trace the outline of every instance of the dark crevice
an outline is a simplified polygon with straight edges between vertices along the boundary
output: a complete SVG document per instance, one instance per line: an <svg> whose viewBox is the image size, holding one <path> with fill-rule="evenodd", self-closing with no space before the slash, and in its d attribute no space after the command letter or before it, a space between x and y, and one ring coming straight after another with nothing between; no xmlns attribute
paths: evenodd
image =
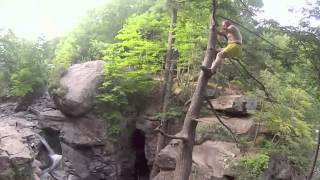
<svg viewBox="0 0 320 180"><path fill-rule="evenodd" d="M149 178L150 170L148 166L148 162L146 158L145 151L145 136L143 131L139 130L136 129L133 134L132 137L132 146L135 151L135 161L134 168L135 180L148 180Z"/></svg>

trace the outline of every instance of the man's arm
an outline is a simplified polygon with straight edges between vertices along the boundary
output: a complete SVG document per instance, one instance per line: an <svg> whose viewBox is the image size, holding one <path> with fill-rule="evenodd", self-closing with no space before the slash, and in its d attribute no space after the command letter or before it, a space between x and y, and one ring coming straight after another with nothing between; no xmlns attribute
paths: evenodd
<svg viewBox="0 0 320 180"><path fill-rule="evenodd" d="M217 30L217 34L224 37L226 40L227 38L227 36L225 32L223 31L221 31Z"/></svg>
<svg viewBox="0 0 320 180"><path fill-rule="evenodd" d="M230 25L227 29L226 31L231 33L235 33L233 32L237 31L237 28L233 25Z"/></svg>

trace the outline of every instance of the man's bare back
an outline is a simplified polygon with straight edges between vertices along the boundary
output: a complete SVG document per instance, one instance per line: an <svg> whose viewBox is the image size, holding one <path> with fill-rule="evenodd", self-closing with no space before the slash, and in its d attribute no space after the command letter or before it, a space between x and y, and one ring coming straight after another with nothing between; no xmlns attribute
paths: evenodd
<svg viewBox="0 0 320 180"><path fill-rule="evenodd" d="M238 43L242 44L242 38L241 34L239 30L236 26L232 25L230 25L226 30L227 33L228 43Z"/></svg>

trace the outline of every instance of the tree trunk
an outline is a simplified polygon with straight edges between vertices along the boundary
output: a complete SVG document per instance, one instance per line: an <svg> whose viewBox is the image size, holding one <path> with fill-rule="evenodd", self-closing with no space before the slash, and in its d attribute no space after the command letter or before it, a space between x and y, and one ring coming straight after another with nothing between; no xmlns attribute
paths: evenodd
<svg viewBox="0 0 320 180"><path fill-rule="evenodd" d="M209 77L205 76L201 70L198 80L197 86L192 98L192 100L184 121L183 129L177 134L187 139L184 141L179 141L181 142L179 146L178 156L176 160L176 168L174 172L174 180L188 180L191 171L192 163L192 155L193 147L195 139L195 133L197 122L192 119L196 119L199 117L204 98ZM203 63L204 66L210 67L215 56L217 55L215 50L217 37L215 16L216 10L216 0L213 0L212 5L213 3L212 18L211 23L209 31L209 35L206 53Z"/></svg>
<svg viewBox="0 0 320 180"><path fill-rule="evenodd" d="M163 91L162 102L162 107L161 112L162 110L161 123L161 131L165 132L165 134L168 130L168 124L167 115L168 107L170 103L171 95L171 91L173 83L174 69L176 62L175 63L175 58L173 46L175 41L174 34L175 36L175 31L177 19L177 6L175 1L172 1L171 23L168 38L168 46L166 56L165 68L164 81ZM166 139L160 132L158 135L156 154L155 152L155 158L156 158L160 151L165 145ZM154 163L152 170L150 175L151 179L156 176L156 175L159 171L159 167Z"/></svg>
<svg viewBox="0 0 320 180"><path fill-rule="evenodd" d="M310 170L308 174L307 180L311 180L311 179L313 175L314 171L317 161L319 152L320 142L320 129L318 129L318 140L316 149L313 161L313 163Z"/></svg>

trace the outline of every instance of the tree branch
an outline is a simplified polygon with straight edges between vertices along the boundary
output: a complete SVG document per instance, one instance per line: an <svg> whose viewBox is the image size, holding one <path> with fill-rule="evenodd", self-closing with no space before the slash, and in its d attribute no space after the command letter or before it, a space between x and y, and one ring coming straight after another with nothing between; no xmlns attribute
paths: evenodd
<svg viewBox="0 0 320 180"><path fill-rule="evenodd" d="M232 137L237 144L239 143L239 140L238 139L231 129L223 122L218 114L214 108L212 104L209 99L205 98L207 99L205 99L208 104L209 105L211 110L215 115L219 122L230 132Z"/></svg>
<svg viewBox="0 0 320 180"><path fill-rule="evenodd" d="M187 137L172 135L170 135L166 133L160 129L160 126L159 126L155 129L153 130L159 133L168 138L173 139L177 139L181 140L185 142L189 140L188 139Z"/></svg>
<svg viewBox="0 0 320 180"><path fill-rule="evenodd" d="M232 60L236 61L247 74L250 77L260 85L266 96L268 101L272 102L276 102L275 101L267 90L263 83L260 81L249 72L245 66L245 65L242 64L240 60L236 58L232 58Z"/></svg>
<svg viewBox="0 0 320 180"><path fill-rule="evenodd" d="M239 0L241 4L246 8L244 9L252 15L257 15L255 13L251 11L249 7L241 0Z"/></svg>

